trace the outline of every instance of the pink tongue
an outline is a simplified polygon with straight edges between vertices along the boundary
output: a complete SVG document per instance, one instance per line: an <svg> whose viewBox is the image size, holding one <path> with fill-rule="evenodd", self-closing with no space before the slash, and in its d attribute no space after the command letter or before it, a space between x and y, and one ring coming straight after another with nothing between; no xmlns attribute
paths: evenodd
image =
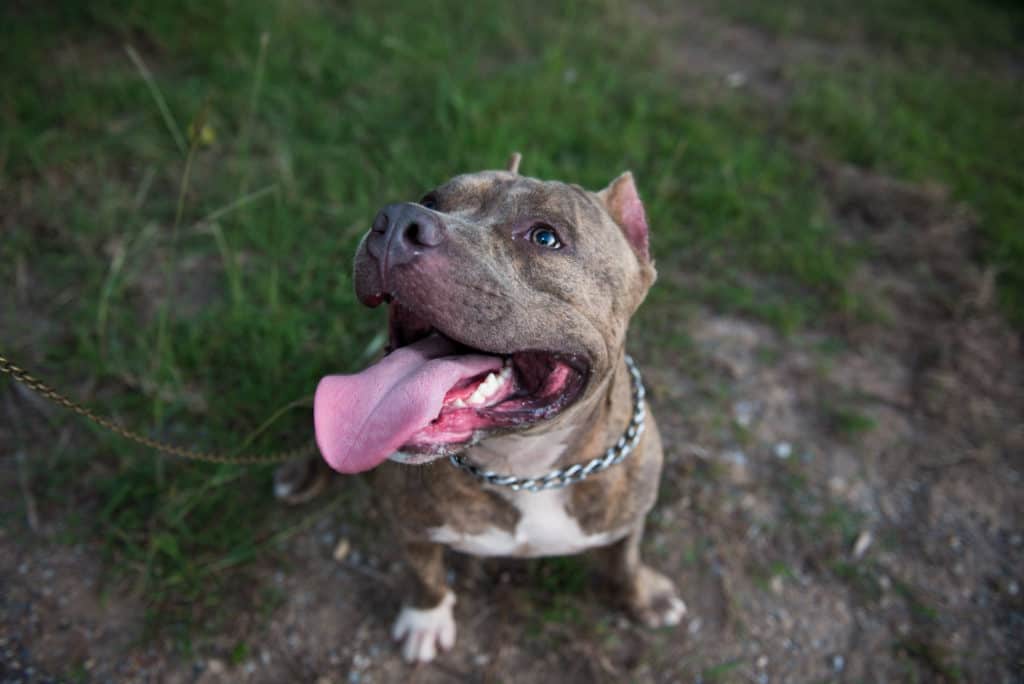
<svg viewBox="0 0 1024 684"><path fill-rule="evenodd" d="M440 414L445 394L459 382L501 367L503 362L499 357L480 355L450 356L456 350L450 341L436 334L414 344L396 350L374 365L355 375L335 375L324 377L317 387L314 402L314 418L316 439L322 455L331 467L342 473L356 473L376 467L414 435L429 425Z"/></svg>

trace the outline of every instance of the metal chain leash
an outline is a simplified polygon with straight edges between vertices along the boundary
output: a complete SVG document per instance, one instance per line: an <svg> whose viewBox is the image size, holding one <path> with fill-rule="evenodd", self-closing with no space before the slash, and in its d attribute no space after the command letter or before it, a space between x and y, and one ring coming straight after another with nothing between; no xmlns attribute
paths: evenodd
<svg viewBox="0 0 1024 684"><path fill-rule="evenodd" d="M311 442L305 446L285 451L266 454L251 454L235 455L195 450L161 442L123 427L102 416L61 394L9 360L0 353L0 373L10 375L14 380L48 400L125 439L169 455L191 460L225 464L262 464L280 462L311 455L315 452L315 443Z"/></svg>
<svg viewBox="0 0 1024 684"><path fill-rule="evenodd" d="M553 470L544 475L531 478L523 478L511 475L503 475L482 468L468 461L460 454L450 455L449 460L453 465L465 471L483 483L510 488L514 491L524 490L534 492L562 488L581 481L594 474L602 471L625 460L636 448L644 431L646 414L644 402L646 391L639 371L631 356L625 355L625 361L631 376L634 404L632 417L623 435L601 456L596 457L586 463L575 464L566 468Z"/></svg>

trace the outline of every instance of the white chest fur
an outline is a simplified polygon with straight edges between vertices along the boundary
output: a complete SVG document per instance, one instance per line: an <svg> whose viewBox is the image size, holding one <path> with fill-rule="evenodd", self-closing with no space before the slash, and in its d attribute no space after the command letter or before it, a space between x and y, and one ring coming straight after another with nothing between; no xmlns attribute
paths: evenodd
<svg viewBox="0 0 1024 684"><path fill-rule="evenodd" d="M567 494L564 490L550 490L539 492L510 492L507 497L520 513L520 518L514 530L501 529L493 526L480 533L472 534L462 533L445 526L429 529L430 540L445 544L459 551L480 556L507 556L530 557L571 554L591 548L609 544L625 535L627 530L619 530L594 534L585 534L575 519L569 516L565 506Z"/></svg>
<svg viewBox="0 0 1024 684"><path fill-rule="evenodd" d="M592 534L584 533L576 519L570 516L566 506L570 495L567 489L534 492L497 489L498 493L515 506L521 515L513 531L492 526L482 532L470 534L445 526L431 528L428 532L432 541L443 543L459 551L475 555L531 557L569 554L609 544L624 536L629 530L615 530ZM469 455L470 460L502 473L523 476L537 476L550 470L564 451L571 427L562 431L534 437L511 436L488 441L474 448Z"/></svg>

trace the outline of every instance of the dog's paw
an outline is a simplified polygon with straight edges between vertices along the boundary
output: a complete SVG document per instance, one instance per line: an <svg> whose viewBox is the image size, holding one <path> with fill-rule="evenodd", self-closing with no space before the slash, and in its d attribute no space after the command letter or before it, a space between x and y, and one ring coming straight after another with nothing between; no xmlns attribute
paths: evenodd
<svg viewBox="0 0 1024 684"><path fill-rule="evenodd" d="M449 590L440 603L434 608L425 610L403 607L392 629L392 637L396 640L403 640L402 653L406 662L428 662L434 659L439 647L443 650L451 649L455 641L456 629L452 608L455 602L455 595Z"/></svg>
<svg viewBox="0 0 1024 684"><path fill-rule="evenodd" d="M635 578L628 600L629 607L637 620L649 628L658 628L678 625L687 612L686 605L679 596L673 582L663 575L645 566L641 567Z"/></svg>
<svg viewBox="0 0 1024 684"><path fill-rule="evenodd" d="M329 474L322 457L314 457L291 460L279 465L274 472L273 484L273 491L275 498L288 504L297 505L313 499L323 490L328 480Z"/></svg>

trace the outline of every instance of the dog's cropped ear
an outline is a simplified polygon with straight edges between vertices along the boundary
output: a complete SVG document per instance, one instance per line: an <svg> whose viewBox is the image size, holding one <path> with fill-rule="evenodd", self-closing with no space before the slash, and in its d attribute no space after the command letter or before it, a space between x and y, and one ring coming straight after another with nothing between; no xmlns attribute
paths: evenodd
<svg viewBox="0 0 1024 684"><path fill-rule="evenodd" d="M645 261L650 260L649 243L649 231L645 211L630 171L626 171L616 178L605 188L597 193L610 215L620 227L636 253Z"/></svg>

